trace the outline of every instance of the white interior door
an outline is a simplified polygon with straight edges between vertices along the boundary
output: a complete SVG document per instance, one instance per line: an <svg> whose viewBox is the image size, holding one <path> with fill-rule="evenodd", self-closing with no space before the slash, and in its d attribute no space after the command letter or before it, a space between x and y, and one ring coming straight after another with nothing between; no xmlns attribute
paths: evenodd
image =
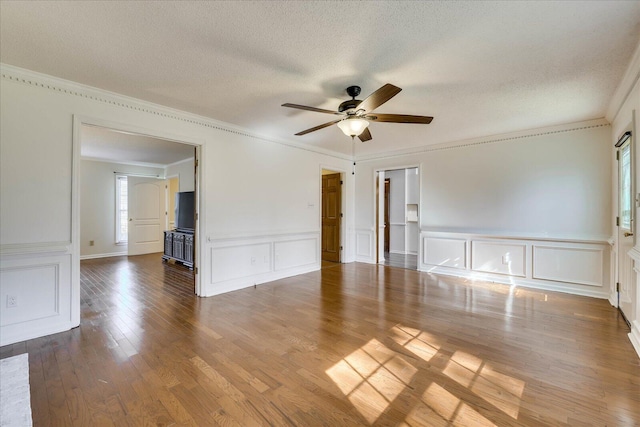
<svg viewBox="0 0 640 427"><path fill-rule="evenodd" d="M632 319L632 303L635 292L636 283L633 267L633 260L629 257L628 252L633 248L634 242L633 232L634 216L633 184L632 139L628 138L619 148L618 157L618 202L618 278L618 300L619 308L629 321Z"/></svg>
<svg viewBox="0 0 640 427"><path fill-rule="evenodd" d="M164 248L164 233L166 221L166 181L153 178L136 177L130 176L128 180L128 202L129 216L128 239L128 256L163 252Z"/></svg>

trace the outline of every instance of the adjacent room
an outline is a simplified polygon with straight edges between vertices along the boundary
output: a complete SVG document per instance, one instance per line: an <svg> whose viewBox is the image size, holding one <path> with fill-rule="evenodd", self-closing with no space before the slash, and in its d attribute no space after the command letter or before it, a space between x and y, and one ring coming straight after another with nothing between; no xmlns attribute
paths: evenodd
<svg viewBox="0 0 640 427"><path fill-rule="evenodd" d="M147 2L1 0L0 9L0 425L397 426L631 426L640 425L640 245L637 209L640 205L640 175L636 115L640 107L640 1L492 2L335 1Z"/></svg>

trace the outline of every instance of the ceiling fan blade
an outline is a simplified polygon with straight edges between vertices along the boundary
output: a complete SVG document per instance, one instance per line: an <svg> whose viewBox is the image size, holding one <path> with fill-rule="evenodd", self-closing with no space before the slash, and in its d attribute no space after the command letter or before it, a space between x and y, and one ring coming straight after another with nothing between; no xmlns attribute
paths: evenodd
<svg viewBox="0 0 640 427"><path fill-rule="evenodd" d="M370 140L372 139L372 136L368 127L364 129L364 130L358 137L362 143Z"/></svg>
<svg viewBox="0 0 640 427"><path fill-rule="evenodd" d="M292 108L316 112L331 114L338 115L344 115L344 113L323 109L307 106L295 104L287 103L281 105L284 107Z"/></svg>
<svg viewBox="0 0 640 427"><path fill-rule="evenodd" d="M371 115L365 115L365 118L368 120L379 122L405 123L428 124L433 120L433 117L425 116L408 115L394 114L380 114L376 113Z"/></svg>
<svg viewBox="0 0 640 427"><path fill-rule="evenodd" d="M300 132L295 134L296 136L300 136L328 127L343 120L344 119L340 119L338 120L337 120L326 123L320 125Z"/></svg>
<svg viewBox="0 0 640 427"><path fill-rule="evenodd" d="M366 112L370 112L386 102L399 93L402 89L391 84L386 84L374 92L359 104L357 108L358 110L362 109L366 111Z"/></svg>

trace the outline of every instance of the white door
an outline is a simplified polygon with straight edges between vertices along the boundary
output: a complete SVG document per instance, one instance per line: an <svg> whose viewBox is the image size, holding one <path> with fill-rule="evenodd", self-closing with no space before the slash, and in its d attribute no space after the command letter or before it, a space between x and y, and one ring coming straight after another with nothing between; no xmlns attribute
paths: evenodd
<svg viewBox="0 0 640 427"><path fill-rule="evenodd" d="M129 176L128 181L128 202L129 216L128 239L128 256L164 252L164 233L166 221L165 187L168 183L164 180Z"/></svg>
<svg viewBox="0 0 640 427"><path fill-rule="evenodd" d="M618 149L618 246L618 300L619 308L629 322L632 318L632 299L635 294L635 277L633 267L633 262L627 253L633 248L634 242L633 232L634 218L634 214L632 156L632 151L631 138L628 138Z"/></svg>

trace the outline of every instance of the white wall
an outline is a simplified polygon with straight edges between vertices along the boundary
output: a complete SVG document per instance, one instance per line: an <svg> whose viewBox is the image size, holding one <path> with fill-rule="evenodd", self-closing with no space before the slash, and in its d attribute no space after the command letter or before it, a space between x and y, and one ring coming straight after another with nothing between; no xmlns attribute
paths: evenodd
<svg viewBox="0 0 640 427"><path fill-rule="evenodd" d="M321 168L350 171L351 161L339 155L317 152L307 146L269 141L223 123L9 66L2 65L0 84L0 241L0 301L5 301L8 292L17 292L26 280L30 282L29 295L44 295L44 300L31 303L27 298L0 320L0 346L68 329L80 323L79 275L80 239L79 187L82 177L74 175L74 166L79 174L79 141L81 122L200 145L200 229L196 257L199 264L197 293L206 296L320 268L320 204ZM354 185L352 175L346 174L347 199L345 216L347 236L344 255L347 262L354 259Z"/></svg>
<svg viewBox="0 0 640 427"><path fill-rule="evenodd" d="M433 260L449 263L466 254L473 239L480 235L483 239L521 238L538 243L549 240L571 248L577 260L584 245L597 245L608 258L611 232L611 197L610 128L605 121L600 120L458 143L428 148L403 155L377 159L365 158L358 160L356 227L358 231L358 242L374 241L374 198L375 170L409 167L418 163L420 167L420 227L422 231L419 262L422 270L434 271ZM604 272L596 285L556 280L526 280L526 274L520 275L522 284L604 297L609 286L609 259L602 259L597 271ZM496 256L503 265L502 256L509 251L510 243L501 241L500 255L494 246L477 246L479 250L466 255L494 262ZM452 239L470 244L442 243L425 244L430 232L460 233ZM522 251L527 266L533 266L534 249L531 242L530 249ZM458 275L466 273L442 264L436 271ZM468 259L464 267L472 271L473 260ZM373 258L358 257L360 261L375 262ZM519 279L517 274L506 274L513 280ZM363 247L358 252L367 253ZM425 253L429 249L437 253ZM540 272L547 266L539 266ZM548 263L554 261L547 256Z"/></svg>
<svg viewBox="0 0 640 427"><path fill-rule="evenodd" d="M195 191L195 182L194 159L192 158L171 164L166 166L164 174L168 178L175 177L179 178L179 192L191 191Z"/></svg>
<svg viewBox="0 0 640 427"><path fill-rule="evenodd" d="M80 223L80 256L84 259L127 254L127 245L115 245L115 172L164 176L164 169L96 161L83 159L80 163ZM89 245L91 241L95 242L93 246Z"/></svg>

